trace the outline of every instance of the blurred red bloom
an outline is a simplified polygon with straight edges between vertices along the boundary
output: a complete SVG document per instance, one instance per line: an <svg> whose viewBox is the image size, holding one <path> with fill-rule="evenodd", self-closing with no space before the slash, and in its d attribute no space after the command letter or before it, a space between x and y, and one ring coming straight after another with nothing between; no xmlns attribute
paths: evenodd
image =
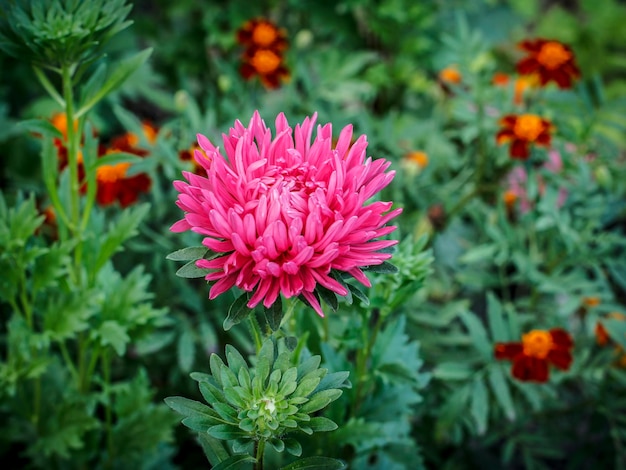
<svg viewBox="0 0 626 470"><path fill-rule="evenodd" d="M510 114L503 117L500 121L502 127L496 136L496 141L500 145L511 141L510 154L511 158L526 160L529 156L529 145L532 144L543 146L549 146L551 139L551 132L553 127L550 121L533 114L528 114L516 115Z"/></svg>
<svg viewBox="0 0 626 470"><path fill-rule="evenodd" d="M264 86L271 89L279 88L281 82L288 81L290 74L284 63L283 53L288 47L285 32L267 19L256 18L247 22L237 31L237 39L239 43L246 47L242 57L243 62L240 68L240 73L244 79L248 80L257 75Z"/></svg>
<svg viewBox="0 0 626 470"><path fill-rule="evenodd" d="M136 202L141 193L148 192L151 186L151 180L147 174L142 173L127 177L127 172L132 163L124 162L111 165L103 165L97 168L96 179L98 185L96 199L101 206L111 205L117 200L123 208ZM112 140L111 147L106 153L110 155L121 152L130 153L142 157L148 156L149 151L139 147L140 139L136 134L128 132L123 135ZM142 122L142 131L146 140L152 144L157 140L158 129L148 122Z"/></svg>
<svg viewBox="0 0 626 470"><path fill-rule="evenodd" d="M285 31L279 28L269 20L261 18L258 18L247 21L237 32L237 41L242 45L248 47L275 50L273 51L280 52L286 50L288 46Z"/></svg>
<svg viewBox="0 0 626 470"><path fill-rule="evenodd" d="M564 89L572 87L572 81L580 76L580 72L576 64L573 51L566 45L557 41L541 39L521 41L517 46L529 54L519 61L516 66L518 73L523 75L538 74L541 85L545 85L551 81L556 82L559 87Z"/></svg>
<svg viewBox="0 0 626 470"><path fill-rule="evenodd" d="M548 331L542 330L533 330L523 335L521 342L496 343L494 350L496 359L512 361L512 376L522 381L547 382L549 374L549 363L562 370L568 370L573 360L571 352L573 346L573 342L568 332L560 328L556 328Z"/></svg>

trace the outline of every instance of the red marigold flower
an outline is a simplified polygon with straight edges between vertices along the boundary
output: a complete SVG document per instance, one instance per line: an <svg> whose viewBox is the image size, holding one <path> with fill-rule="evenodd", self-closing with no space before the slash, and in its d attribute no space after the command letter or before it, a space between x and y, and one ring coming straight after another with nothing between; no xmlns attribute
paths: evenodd
<svg viewBox="0 0 626 470"><path fill-rule="evenodd" d="M206 170L207 178L183 171L187 182L175 181L173 186L180 192L177 204L186 214L170 228L174 232L193 231L204 235L203 245L219 255L216 259L196 261L198 267L211 270L205 279L214 282L208 297L213 299L234 286L253 293L247 305L250 309L262 302L265 307L272 306L280 294L287 298L303 295L319 315L324 315L315 291L318 284L340 295L347 295L347 289L331 276L331 270L345 271L367 287L371 285L361 268L382 263L391 255L380 250L396 244L397 240L374 240L392 232L397 227L385 225L402 211L391 210L392 202L365 202L391 182L395 172L385 172L391 163L385 160L366 158L367 138L363 134L351 146L352 126L347 126L341 131L337 144L332 146L332 124L317 127L317 137L310 143L317 116L308 117L292 129L282 113L275 118L276 134L274 138L257 111L246 128L239 120L223 139L225 155L207 138L199 133L198 142L208 158L195 154L196 162Z"/></svg>
<svg viewBox="0 0 626 470"><path fill-rule="evenodd" d="M99 204L103 206L110 205L119 200L121 207L126 207L136 202L140 193L149 191L151 185L151 181L148 175L142 173L132 176L126 176L127 171L132 164L125 162L112 165L102 165L97 168L96 178L97 184L97 192L96 199ZM110 150L106 153L115 153L116 150Z"/></svg>
<svg viewBox="0 0 626 470"><path fill-rule="evenodd" d="M556 328L548 331L542 330L534 330L522 335L522 342L496 343L494 350L496 359L513 361L512 370L512 376L522 381L547 382L549 374L549 363L562 370L568 370L573 359L571 353L573 342L568 332L560 328Z"/></svg>
<svg viewBox="0 0 626 470"><path fill-rule="evenodd" d="M140 143L140 138L135 134L131 132L127 132L121 136L115 138L111 140L110 148L122 152L131 153L135 155L143 157L149 154L148 150L138 147ZM154 144L156 141L158 133L158 129L145 120L142 124L142 131L145 138L150 144Z"/></svg>
<svg viewBox="0 0 626 470"><path fill-rule="evenodd" d="M551 141L551 132L553 127L550 121L533 114L529 114L515 115L511 114L503 117L500 121L502 128L496 135L496 140L498 144L503 144L511 141L510 154L512 158L526 160L529 156L529 145L532 144L543 146L549 146Z"/></svg>
<svg viewBox="0 0 626 470"><path fill-rule="evenodd" d="M272 22L266 19L261 18L257 18L247 21L237 32L237 41L244 46L254 48L270 49L279 52L286 50L288 45L285 32L284 30L280 29Z"/></svg>
<svg viewBox="0 0 626 470"><path fill-rule="evenodd" d="M541 39L521 41L517 46L529 54L519 61L516 66L518 73L524 75L537 74L541 85L545 85L549 82L554 80L561 89L571 88L572 84L572 80L580 77L580 72L576 64L573 51L566 45L558 41Z"/></svg>
<svg viewBox="0 0 626 470"><path fill-rule="evenodd" d="M243 57L244 62L240 68L240 72L243 78L247 80L257 75L265 87L272 89L278 88L282 82L287 81L290 77L290 73L283 63L283 59L280 54L270 49L248 49Z"/></svg>

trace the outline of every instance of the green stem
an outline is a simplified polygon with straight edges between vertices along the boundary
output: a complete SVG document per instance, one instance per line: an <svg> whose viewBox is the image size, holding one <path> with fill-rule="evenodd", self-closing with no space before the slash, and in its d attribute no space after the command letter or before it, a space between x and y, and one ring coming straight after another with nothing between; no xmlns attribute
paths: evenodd
<svg viewBox="0 0 626 470"><path fill-rule="evenodd" d="M74 122L75 118L74 114L72 74L74 66L64 66L62 72L63 92L66 106L65 107L67 126L68 154L68 163L70 174L70 219L72 223L71 231L75 234L79 229L80 218L79 195L80 185L78 177L78 138L80 137L74 129Z"/></svg>
<svg viewBox="0 0 626 470"><path fill-rule="evenodd" d="M102 353L102 358L101 362L106 396L107 396L107 405L105 411L106 438L107 442L108 455L106 467L111 469L114 459L114 455L115 451L114 447L112 431L112 403L110 391L111 385L111 381L110 360L108 351L106 348Z"/></svg>
<svg viewBox="0 0 626 470"><path fill-rule="evenodd" d="M263 462L265 446L265 440L261 440L257 442L259 443L255 443L255 455L256 461L255 466L255 470L263 470L264 467Z"/></svg>
<svg viewBox="0 0 626 470"><path fill-rule="evenodd" d="M362 402L364 390L365 380L368 373L367 371L367 367L370 360L373 348L385 317L386 316L380 314L373 329L371 336L368 336L369 328L365 318L363 322L363 337L366 347L362 348L357 351L357 376L356 380L357 382L355 396L352 409L352 416L355 416Z"/></svg>
<svg viewBox="0 0 626 470"><path fill-rule="evenodd" d="M75 365L69 354L67 347L63 341L59 342L61 353L69 370L77 385L79 385L79 375Z"/></svg>
<svg viewBox="0 0 626 470"><path fill-rule="evenodd" d="M255 345L257 355L261 349L262 345L262 339L263 335L261 331L260 326L257 319L254 310L248 316L248 320L250 328L251 334L253 338Z"/></svg>

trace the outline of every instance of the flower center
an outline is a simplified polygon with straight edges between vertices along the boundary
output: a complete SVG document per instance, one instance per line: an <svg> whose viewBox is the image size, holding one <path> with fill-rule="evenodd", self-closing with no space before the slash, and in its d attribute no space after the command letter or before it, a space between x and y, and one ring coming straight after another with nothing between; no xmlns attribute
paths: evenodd
<svg viewBox="0 0 626 470"><path fill-rule="evenodd" d="M525 355L541 359L545 358L553 347L553 342L551 334L547 331L541 330L533 330L528 333L523 335L522 336L523 351Z"/></svg>
<svg viewBox="0 0 626 470"><path fill-rule="evenodd" d="M266 414L273 415L276 410L276 406L275 401L273 398L264 398L262 399L261 400L261 408Z"/></svg>
<svg viewBox="0 0 626 470"><path fill-rule="evenodd" d="M114 165L105 165L98 167L97 172L97 180L103 182L108 182L108 183L117 181L123 178L126 174L127 169L130 167L131 163L121 163Z"/></svg>
<svg viewBox="0 0 626 470"><path fill-rule="evenodd" d="M267 47L275 41L277 37L277 33L275 28L271 24L265 23L259 23L254 29L252 35L252 39L254 43L262 47Z"/></svg>
<svg viewBox="0 0 626 470"><path fill-rule="evenodd" d="M518 138L529 141L535 141L544 129L541 118L538 116L530 114L525 114L518 117L514 126L514 133Z"/></svg>
<svg viewBox="0 0 626 470"><path fill-rule="evenodd" d="M251 65L256 69L258 73L264 75L269 74L275 71L278 67L280 65L281 59L277 54L270 50L261 49L255 52L254 56L250 60Z"/></svg>
<svg viewBox="0 0 626 470"><path fill-rule="evenodd" d="M572 55L563 45L557 42L546 42L541 48L537 56L537 61L542 65L548 69L553 70L559 67L570 59Z"/></svg>

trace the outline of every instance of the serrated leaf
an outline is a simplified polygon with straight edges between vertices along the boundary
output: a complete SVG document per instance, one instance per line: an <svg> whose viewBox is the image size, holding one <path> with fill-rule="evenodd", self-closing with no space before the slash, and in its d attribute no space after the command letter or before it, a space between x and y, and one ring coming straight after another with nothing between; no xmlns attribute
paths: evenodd
<svg viewBox="0 0 626 470"><path fill-rule="evenodd" d="M178 364L183 371L188 372L193 366L195 355L195 347L193 334L189 329L185 329L179 338L177 346L177 352Z"/></svg>
<svg viewBox="0 0 626 470"><path fill-rule="evenodd" d="M230 307L226 318L223 323L223 327L225 331L229 330L235 325L246 319L253 310L246 306L249 299L248 293L245 293L240 296L232 303Z"/></svg>
<svg viewBox="0 0 626 470"><path fill-rule="evenodd" d="M499 342L505 341L508 339L507 330L504 322L501 304L492 292L487 292L487 311L490 331L493 340Z"/></svg>
<svg viewBox="0 0 626 470"><path fill-rule="evenodd" d="M434 378L442 380L465 380L469 378L473 372L469 365L461 362L442 362L436 366L432 373Z"/></svg>
<svg viewBox="0 0 626 470"><path fill-rule="evenodd" d="M167 255L165 259L176 261L188 261L202 259L209 250L203 246L195 246L193 247L187 247L173 252Z"/></svg>
<svg viewBox="0 0 626 470"><path fill-rule="evenodd" d="M318 456L301 459L281 468L280 470L334 470L343 468L346 466L342 462L336 459Z"/></svg>
<svg viewBox="0 0 626 470"><path fill-rule="evenodd" d="M100 339L100 344L103 346L112 346L118 355L122 356L126 350L126 346L130 340L130 338L125 328L117 322L112 320L107 320L99 327L96 334Z"/></svg>

